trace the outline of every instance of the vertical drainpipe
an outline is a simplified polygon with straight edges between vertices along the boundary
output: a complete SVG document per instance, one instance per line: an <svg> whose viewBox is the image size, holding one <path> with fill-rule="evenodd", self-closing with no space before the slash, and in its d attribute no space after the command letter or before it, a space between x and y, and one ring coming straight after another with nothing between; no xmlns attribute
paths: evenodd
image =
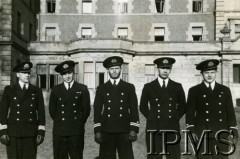
<svg viewBox="0 0 240 159"><path fill-rule="evenodd" d="M221 52L220 50L219 55L221 58L221 84L223 84L223 53L222 55L223 49L223 36L221 39Z"/></svg>

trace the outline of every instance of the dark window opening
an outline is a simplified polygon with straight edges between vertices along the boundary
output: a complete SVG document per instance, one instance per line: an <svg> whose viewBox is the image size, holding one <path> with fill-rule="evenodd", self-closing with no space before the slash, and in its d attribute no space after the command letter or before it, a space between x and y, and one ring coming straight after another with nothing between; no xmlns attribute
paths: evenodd
<svg viewBox="0 0 240 159"><path fill-rule="evenodd" d="M200 1L193 1L193 5L192 3L193 7L193 12L201 12L202 10L202 2Z"/></svg>
<svg viewBox="0 0 240 159"><path fill-rule="evenodd" d="M155 1L157 13L162 13L164 10L164 6L165 0L157 0Z"/></svg>
<svg viewBox="0 0 240 159"><path fill-rule="evenodd" d="M47 81L46 75L38 75L38 83L40 88L44 89L48 88L47 87L46 83Z"/></svg>
<svg viewBox="0 0 240 159"><path fill-rule="evenodd" d="M164 36L155 36L155 41L164 41Z"/></svg>
<svg viewBox="0 0 240 159"><path fill-rule="evenodd" d="M99 73L99 85L105 84L104 83L104 73Z"/></svg>
<svg viewBox="0 0 240 159"><path fill-rule="evenodd" d="M55 13L56 3L56 1L54 0L48 0L47 3L47 13Z"/></svg>
<svg viewBox="0 0 240 159"><path fill-rule="evenodd" d="M193 41L202 41L202 35L193 35L192 38L193 36Z"/></svg>

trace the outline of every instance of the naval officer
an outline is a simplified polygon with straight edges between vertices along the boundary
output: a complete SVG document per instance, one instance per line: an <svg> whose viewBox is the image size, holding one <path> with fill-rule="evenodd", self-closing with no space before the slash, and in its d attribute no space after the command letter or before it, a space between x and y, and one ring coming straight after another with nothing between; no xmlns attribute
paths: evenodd
<svg viewBox="0 0 240 159"><path fill-rule="evenodd" d="M154 134L154 138L152 142L151 140L149 130L154 130L158 131L163 130L171 130L179 132L180 128L179 121L185 112L186 103L185 94L183 88L181 84L174 81L169 78L172 68L172 66L175 62L175 58L164 57L154 60L154 64L156 64L158 69L159 76L153 81L144 85L142 92L140 103L140 110L142 114L143 114L147 121L146 126L146 137L147 151L153 153L148 155L148 159L160 159L164 156L161 153L165 151L169 153L166 157L169 159L180 159L180 144L178 143L174 145L168 145L167 149L163 150L163 138L161 133ZM167 141L174 141L176 136L170 133L167 137Z"/></svg>
<svg viewBox="0 0 240 159"><path fill-rule="evenodd" d="M90 113L90 97L89 92L87 86L74 81L74 68L75 64L74 61L64 61L56 66L55 71L61 74L64 82L60 84L53 87L50 96L49 107L49 111L50 115L53 120L53 143L54 159L68 159L69 157L72 159L83 159L84 139L84 134L85 130L84 127Z"/></svg>
<svg viewBox="0 0 240 159"><path fill-rule="evenodd" d="M215 146L218 146L219 149L224 152L228 152L228 145L219 143L215 138L216 132L223 130L231 130L232 132L230 136L222 136L227 140L231 140L236 143L238 136L237 125L232 99L231 92L229 88L223 85L216 82L217 68L220 60L213 59L201 61L198 65L197 63L196 69L201 71L201 74L203 78L203 82L189 89L187 104L186 115L186 121L187 129L191 131L195 140L199 141L202 134L204 130L210 130L211 132L208 139L209 145L207 145L209 148L209 155L201 154L204 150L204 143L200 148L200 150L196 157L196 158L201 159L227 159L227 156L221 154L217 154L215 150Z"/></svg>
<svg viewBox="0 0 240 159"><path fill-rule="evenodd" d="M32 62L23 62L13 68L13 72L16 72L19 81L15 84L11 85L5 87L2 98L0 104L0 140L2 144L6 145L7 151L7 157L10 159L36 159L37 150L37 146L43 142L45 133L45 113L43 95L41 89L37 87L30 84L30 73L32 66Z"/></svg>
<svg viewBox="0 0 240 159"><path fill-rule="evenodd" d="M121 72L121 66L123 63L123 59L118 56L113 56L108 58L103 62L103 67L107 68L110 79L105 84L98 86L96 94L94 104L94 123L95 141L100 144L99 159L116 159L116 150L118 153L119 159L133 159L134 157L132 146L132 142L137 141L137 134L139 130L139 122L138 105L137 98L134 85L124 81L120 78Z"/></svg>

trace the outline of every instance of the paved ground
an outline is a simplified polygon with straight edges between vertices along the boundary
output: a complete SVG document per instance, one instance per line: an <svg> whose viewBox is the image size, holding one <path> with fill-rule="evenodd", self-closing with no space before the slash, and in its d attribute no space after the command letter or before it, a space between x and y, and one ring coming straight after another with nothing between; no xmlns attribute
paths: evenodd
<svg viewBox="0 0 240 159"><path fill-rule="evenodd" d="M91 115L87 122L85 129L86 129L85 138L85 142L84 159L94 159L94 157L98 156L98 153L99 145L94 142L93 125L93 120L92 113ZM47 112L47 123L46 127L47 127L45 140L43 144L38 148L38 159L52 159L53 157L52 144L52 137L51 133L52 121ZM144 118L141 115L141 126L138 140L133 144L134 148L135 159L146 159L146 153L145 138L145 134L144 130L145 122ZM240 153L240 142L238 142L237 149L235 153L229 158L231 159L239 159ZM6 159L6 151L4 146L0 144L0 159ZM236 109L236 113L238 121L238 125L240 128L240 108ZM191 156L182 156L182 159L192 159L195 157ZM184 129L184 120L181 120L181 128ZM182 148L184 148L184 139L181 140ZM183 149L182 152L184 151Z"/></svg>

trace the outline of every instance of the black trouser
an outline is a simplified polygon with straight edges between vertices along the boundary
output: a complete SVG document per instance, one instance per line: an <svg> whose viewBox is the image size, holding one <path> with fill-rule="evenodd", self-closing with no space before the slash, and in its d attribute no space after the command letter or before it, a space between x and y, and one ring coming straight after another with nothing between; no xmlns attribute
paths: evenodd
<svg viewBox="0 0 240 159"><path fill-rule="evenodd" d="M147 157L149 159L162 159L163 157L164 156L159 153L163 153L163 143L162 134L160 133L151 134L153 135L151 139L150 138L150 133L146 133L146 140L147 148L147 152L152 152L152 154L148 154ZM178 144L170 145L166 145L166 152L169 153L166 157L168 159L180 159L181 153L180 147L180 143L176 143ZM175 141L176 137L176 135L174 134L168 134L167 137L167 141L171 142ZM157 154L154 154L155 153Z"/></svg>
<svg viewBox="0 0 240 159"><path fill-rule="evenodd" d="M14 137L10 136L9 139L9 144L6 146L7 150L7 155L8 159L36 159L37 150L36 137Z"/></svg>
<svg viewBox="0 0 240 159"><path fill-rule="evenodd" d="M54 159L68 159L70 156L70 159L81 159L83 158L84 140L84 133L78 136L59 136L53 135L53 143Z"/></svg>
<svg viewBox="0 0 240 159"><path fill-rule="evenodd" d="M226 156L219 154L217 155L215 150L215 146L219 146L217 147L223 152L228 152L229 148L229 146L218 142L213 138L210 138L209 141L209 152L211 152L211 155L207 155L205 154L203 155L200 153L204 152L204 146L206 145L202 144L200 147L200 150L198 154L195 158L198 159L228 159L228 156Z"/></svg>
<svg viewBox="0 0 240 159"><path fill-rule="evenodd" d="M119 159L134 159L133 151L132 146L132 142L129 141L129 134L128 132L126 133L102 133L102 142L100 145L100 150L99 159L116 159L116 150L118 153Z"/></svg>

